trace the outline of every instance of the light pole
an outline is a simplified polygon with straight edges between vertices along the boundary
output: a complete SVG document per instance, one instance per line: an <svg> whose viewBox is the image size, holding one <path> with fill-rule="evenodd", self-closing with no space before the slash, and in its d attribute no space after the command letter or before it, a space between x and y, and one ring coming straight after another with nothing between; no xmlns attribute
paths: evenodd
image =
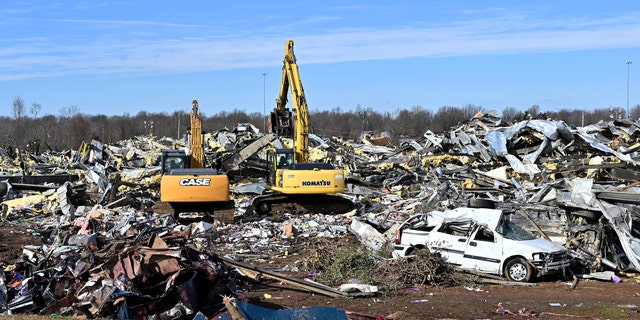
<svg viewBox="0 0 640 320"><path fill-rule="evenodd" d="M358 115L362 118L362 122L361 135L362 133L363 135L365 126L366 118L368 116L367 111L362 111L357 113L360 114Z"/></svg>
<svg viewBox="0 0 640 320"><path fill-rule="evenodd" d="M629 60L626 61L627 67L627 106L627 117L629 118L631 117L629 107L629 87L630 69L630 65L633 63Z"/></svg>
<svg viewBox="0 0 640 320"><path fill-rule="evenodd" d="M263 129L265 133L267 132L266 123L266 76L269 75L265 72L262 73L263 79Z"/></svg>

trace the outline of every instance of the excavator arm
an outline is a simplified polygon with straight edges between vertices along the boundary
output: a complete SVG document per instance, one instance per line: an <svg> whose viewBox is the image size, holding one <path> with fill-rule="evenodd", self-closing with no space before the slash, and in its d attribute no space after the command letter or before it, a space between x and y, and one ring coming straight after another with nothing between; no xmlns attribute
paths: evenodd
<svg viewBox="0 0 640 320"><path fill-rule="evenodd" d="M202 136L201 115L198 104L198 100L192 100L192 111L190 115L190 137L191 141L190 146L191 151L190 160L190 168L204 168L204 159L203 140Z"/></svg>
<svg viewBox="0 0 640 320"><path fill-rule="evenodd" d="M279 96L276 100L276 107L271 115L272 123L272 130L280 136L294 137L294 155L296 163L306 163L309 159L309 142L308 138L309 118L309 111L293 49L294 41L289 39L286 44L282 70L282 75ZM290 90L292 102L294 106L293 119L293 124L291 121L291 111L286 106Z"/></svg>

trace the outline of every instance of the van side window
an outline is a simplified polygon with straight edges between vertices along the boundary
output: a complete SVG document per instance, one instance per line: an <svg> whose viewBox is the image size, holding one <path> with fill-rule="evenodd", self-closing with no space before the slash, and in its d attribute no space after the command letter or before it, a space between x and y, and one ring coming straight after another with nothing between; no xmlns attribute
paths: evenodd
<svg viewBox="0 0 640 320"><path fill-rule="evenodd" d="M478 231L476 233L474 240L481 241L494 242L494 235L492 231L485 227L480 227Z"/></svg>
<svg viewBox="0 0 640 320"><path fill-rule="evenodd" d="M470 221L454 221L452 222L447 222L441 225L439 232L449 234L456 236L460 236L462 237L467 236L473 225Z"/></svg>

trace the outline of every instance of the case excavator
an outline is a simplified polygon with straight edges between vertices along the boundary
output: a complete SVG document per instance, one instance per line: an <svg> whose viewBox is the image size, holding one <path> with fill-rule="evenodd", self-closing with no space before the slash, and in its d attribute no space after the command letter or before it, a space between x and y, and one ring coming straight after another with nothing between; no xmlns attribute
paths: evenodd
<svg viewBox="0 0 640 320"><path fill-rule="evenodd" d="M197 100L193 100L190 118L190 126L186 148L162 150L161 157L162 175L160 185L160 203L156 203L155 207L157 213L172 213L176 219L180 218L180 213L217 214L232 215L235 210L234 200L230 200L229 179L227 175L213 168L206 168L203 144L203 137L201 123L201 115Z"/></svg>
<svg viewBox="0 0 640 320"><path fill-rule="evenodd" d="M309 162L309 111L293 49L294 42L290 39L286 44L282 70L282 75L279 96L276 100L276 106L270 115L271 129L279 137L291 138L293 142L293 148L266 148L267 170L267 187L268 193L254 198L251 205L247 210L248 213L266 214L287 212L296 214L311 213L347 213L355 208L352 201L340 195L345 192L345 173L343 169L335 168L329 162ZM287 108L289 89L291 94L293 111Z"/></svg>

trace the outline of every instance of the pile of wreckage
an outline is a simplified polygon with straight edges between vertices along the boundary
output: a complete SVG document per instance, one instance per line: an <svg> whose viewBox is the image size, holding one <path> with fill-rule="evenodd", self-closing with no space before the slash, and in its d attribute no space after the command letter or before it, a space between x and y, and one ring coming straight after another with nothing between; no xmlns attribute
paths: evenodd
<svg viewBox="0 0 640 320"><path fill-rule="evenodd" d="M579 127L548 119L530 119L511 124L505 123L492 111L441 134L427 132L421 137L391 145L387 139L373 139L365 134L360 142L311 136L311 159L328 160L347 169L347 193L358 209L345 215L291 215L280 221L265 219L241 219L252 198L264 192L264 145L290 143L270 134L264 134L251 124L205 134L207 165L224 169L231 178L237 222L199 221L183 224L169 215L154 214L153 207L159 198L159 152L182 142L178 139L142 136L112 144L93 141L76 150L35 154L20 150L0 150L0 182L1 218L7 225L14 221L27 222L39 233L42 243L24 246L19 261L3 261L4 274L0 288L2 313L84 314L90 317L231 319L233 312L263 314L274 312L243 302L236 284L241 274L255 272L305 289L336 297L349 297L375 294L375 288L362 291L333 287L289 277L242 262L289 250L293 238L358 236L364 247L375 251L392 242L396 227L414 213L470 206L486 206L523 209L554 242L568 247L575 272L587 273L606 270L636 272L640 270L640 246L637 221L640 203L638 157L640 145L640 123L629 118ZM310 309L286 311L331 314L335 319L346 318L339 309Z"/></svg>

